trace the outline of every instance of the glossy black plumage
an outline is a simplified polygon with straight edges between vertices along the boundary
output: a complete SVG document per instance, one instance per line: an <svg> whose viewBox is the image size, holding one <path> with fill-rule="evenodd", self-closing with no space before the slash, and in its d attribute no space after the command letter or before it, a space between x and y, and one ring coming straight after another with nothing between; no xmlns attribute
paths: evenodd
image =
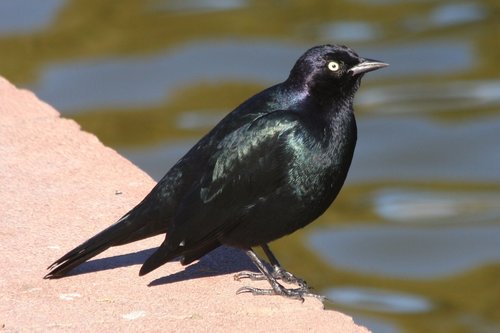
<svg viewBox="0 0 500 333"><path fill-rule="evenodd" d="M116 223L74 249L50 266L46 278L59 278L76 266L110 247L127 243L166 232L166 238L157 251L145 262L140 271L141 276L178 256L183 264L188 264L223 244L247 250L256 246L264 246L271 253L266 244L307 225L324 212L334 200L344 183L352 158L356 141L356 125L353 112L353 99L364 73L388 65L383 63L362 58L345 46L325 45L310 49L297 61L286 81L265 90L247 100L230 113L204 137L163 177L146 198ZM275 258L269 257L275 269L273 277L293 276L280 268ZM283 294L277 290L271 281L274 293ZM251 288L243 291L260 292Z"/></svg>

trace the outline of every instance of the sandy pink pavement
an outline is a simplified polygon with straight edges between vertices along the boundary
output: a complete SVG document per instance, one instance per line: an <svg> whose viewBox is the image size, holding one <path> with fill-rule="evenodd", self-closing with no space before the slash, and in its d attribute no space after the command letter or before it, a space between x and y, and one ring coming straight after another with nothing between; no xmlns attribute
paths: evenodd
<svg viewBox="0 0 500 333"><path fill-rule="evenodd" d="M249 294L235 295L236 290L246 283L233 280L233 273L253 267L240 251L224 247L188 267L183 267L177 262L172 262L143 277L137 276L140 265L163 240L162 236L110 249L74 271L72 276L55 280L43 280L47 266L69 250L115 221L141 200L154 185L154 181L145 173L113 150L105 146L93 135L82 131L74 121L62 118L57 111L28 91L18 89L0 76L0 249L2 256L0 280L0 332L76 332L80 331L105 332L128 331L157 332L278 332L369 332L364 328L356 325L350 317L337 312L324 310L320 300L308 298L304 303L275 296L256 297ZM267 287L266 282L251 282L255 286Z"/></svg>

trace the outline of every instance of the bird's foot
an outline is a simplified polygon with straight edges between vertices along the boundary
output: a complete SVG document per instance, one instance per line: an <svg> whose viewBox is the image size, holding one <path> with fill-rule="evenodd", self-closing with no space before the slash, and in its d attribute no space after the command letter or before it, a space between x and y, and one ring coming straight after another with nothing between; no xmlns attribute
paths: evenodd
<svg viewBox="0 0 500 333"><path fill-rule="evenodd" d="M234 280L239 281L243 279L249 279L252 281L266 280L267 278L261 273L252 272L248 272L244 271L246 272L240 272L234 275Z"/></svg>
<svg viewBox="0 0 500 333"><path fill-rule="evenodd" d="M305 280L302 279L295 276L291 273L280 267L275 267L272 273L272 275L275 279L279 279L287 283L293 284L299 286L299 290L301 288L308 289L308 286ZM241 272L234 275L234 279L238 281L242 279L248 278L252 281L267 280L266 276L262 273L250 272Z"/></svg>
<svg viewBox="0 0 500 333"><path fill-rule="evenodd" d="M289 298L299 300L304 303L304 297L313 297L322 300L324 299L324 296L318 295L310 292L307 287L291 288L286 288L278 283L274 284L272 289L263 289L245 286L238 289L236 293L238 294L245 293L251 293L254 295L278 295Z"/></svg>
<svg viewBox="0 0 500 333"><path fill-rule="evenodd" d="M254 295L278 295L289 298L304 301L304 297L314 297L323 301L324 297L310 292L308 287L305 281L296 277L282 268L277 261L266 245L263 249L270 254L270 260L274 262L272 272L270 272L266 266L251 249L247 250L246 253L252 261L259 269L261 273L247 272L243 272L239 273L234 276L235 280L239 280L244 278L248 278L252 280L267 280L273 289L262 289L246 286L237 290L237 294L244 293L251 293ZM281 280L298 286L298 288L286 288L277 281L277 279L281 279Z"/></svg>
<svg viewBox="0 0 500 333"><path fill-rule="evenodd" d="M302 279L295 276L291 273L282 268L275 268L273 275L275 278L280 279L285 282L296 285L302 288L308 289L308 286L305 280Z"/></svg>

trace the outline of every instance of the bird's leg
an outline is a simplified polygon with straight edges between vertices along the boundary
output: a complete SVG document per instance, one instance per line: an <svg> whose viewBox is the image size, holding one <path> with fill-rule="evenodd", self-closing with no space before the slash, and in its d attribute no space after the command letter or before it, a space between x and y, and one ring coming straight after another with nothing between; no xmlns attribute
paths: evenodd
<svg viewBox="0 0 500 333"><path fill-rule="evenodd" d="M267 244L260 245L269 260L269 262L273 268L272 275L275 279L280 279L285 282L293 284L305 289L308 289L307 283L302 279L295 276L291 273L285 270L280 264L272 252ZM244 278L247 278L253 281L260 280L267 280L267 277L263 273L247 272L242 272L235 274L234 278L239 281Z"/></svg>
<svg viewBox="0 0 500 333"><path fill-rule="evenodd" d="M278 279L280 279L288 283L295 284L301 287L308 288L306 281L293 275L293 274L284 269L280 264L277 259L271 251L268 245L266 244L261 246L269 260L273 268L273 276Z"/></svg>
<svg viewBox="0 0 500 333"><path fill-rule="evenodd" d="M298 288L294 289L290 288L286 288L277 282L276 278L269 271L265 265L257 256L251 249L246 251L247 254L251 260L257 267L265 277L271 285L272 289L262 289L251 287L246 286L238 289L237 294L248 292L252 293L254 295L280 295L286 297L300 300L304 302L304 296L318 298L323 299L323 297L309 292L307 288L302 286Z"/></svg>

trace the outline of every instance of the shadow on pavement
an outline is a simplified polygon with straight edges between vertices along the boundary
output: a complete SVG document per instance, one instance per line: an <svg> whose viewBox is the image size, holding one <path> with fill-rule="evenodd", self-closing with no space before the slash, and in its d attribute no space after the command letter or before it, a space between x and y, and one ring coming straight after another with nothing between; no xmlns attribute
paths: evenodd
<svg viewBox="0 0 500 333"><path fill-rule="evenodd" d="M222 246L206 255L199 260L187 266L178 272L157 279L150 282L148 286L154 286L187 280L233 273L250 270L257 271L250 260L242 250ZM91 260L74 269L68 276L73 276L83 274L136 265L142 265L149 256L153 254L156 248L151 248L142 251L109 257Z"/></svg>

